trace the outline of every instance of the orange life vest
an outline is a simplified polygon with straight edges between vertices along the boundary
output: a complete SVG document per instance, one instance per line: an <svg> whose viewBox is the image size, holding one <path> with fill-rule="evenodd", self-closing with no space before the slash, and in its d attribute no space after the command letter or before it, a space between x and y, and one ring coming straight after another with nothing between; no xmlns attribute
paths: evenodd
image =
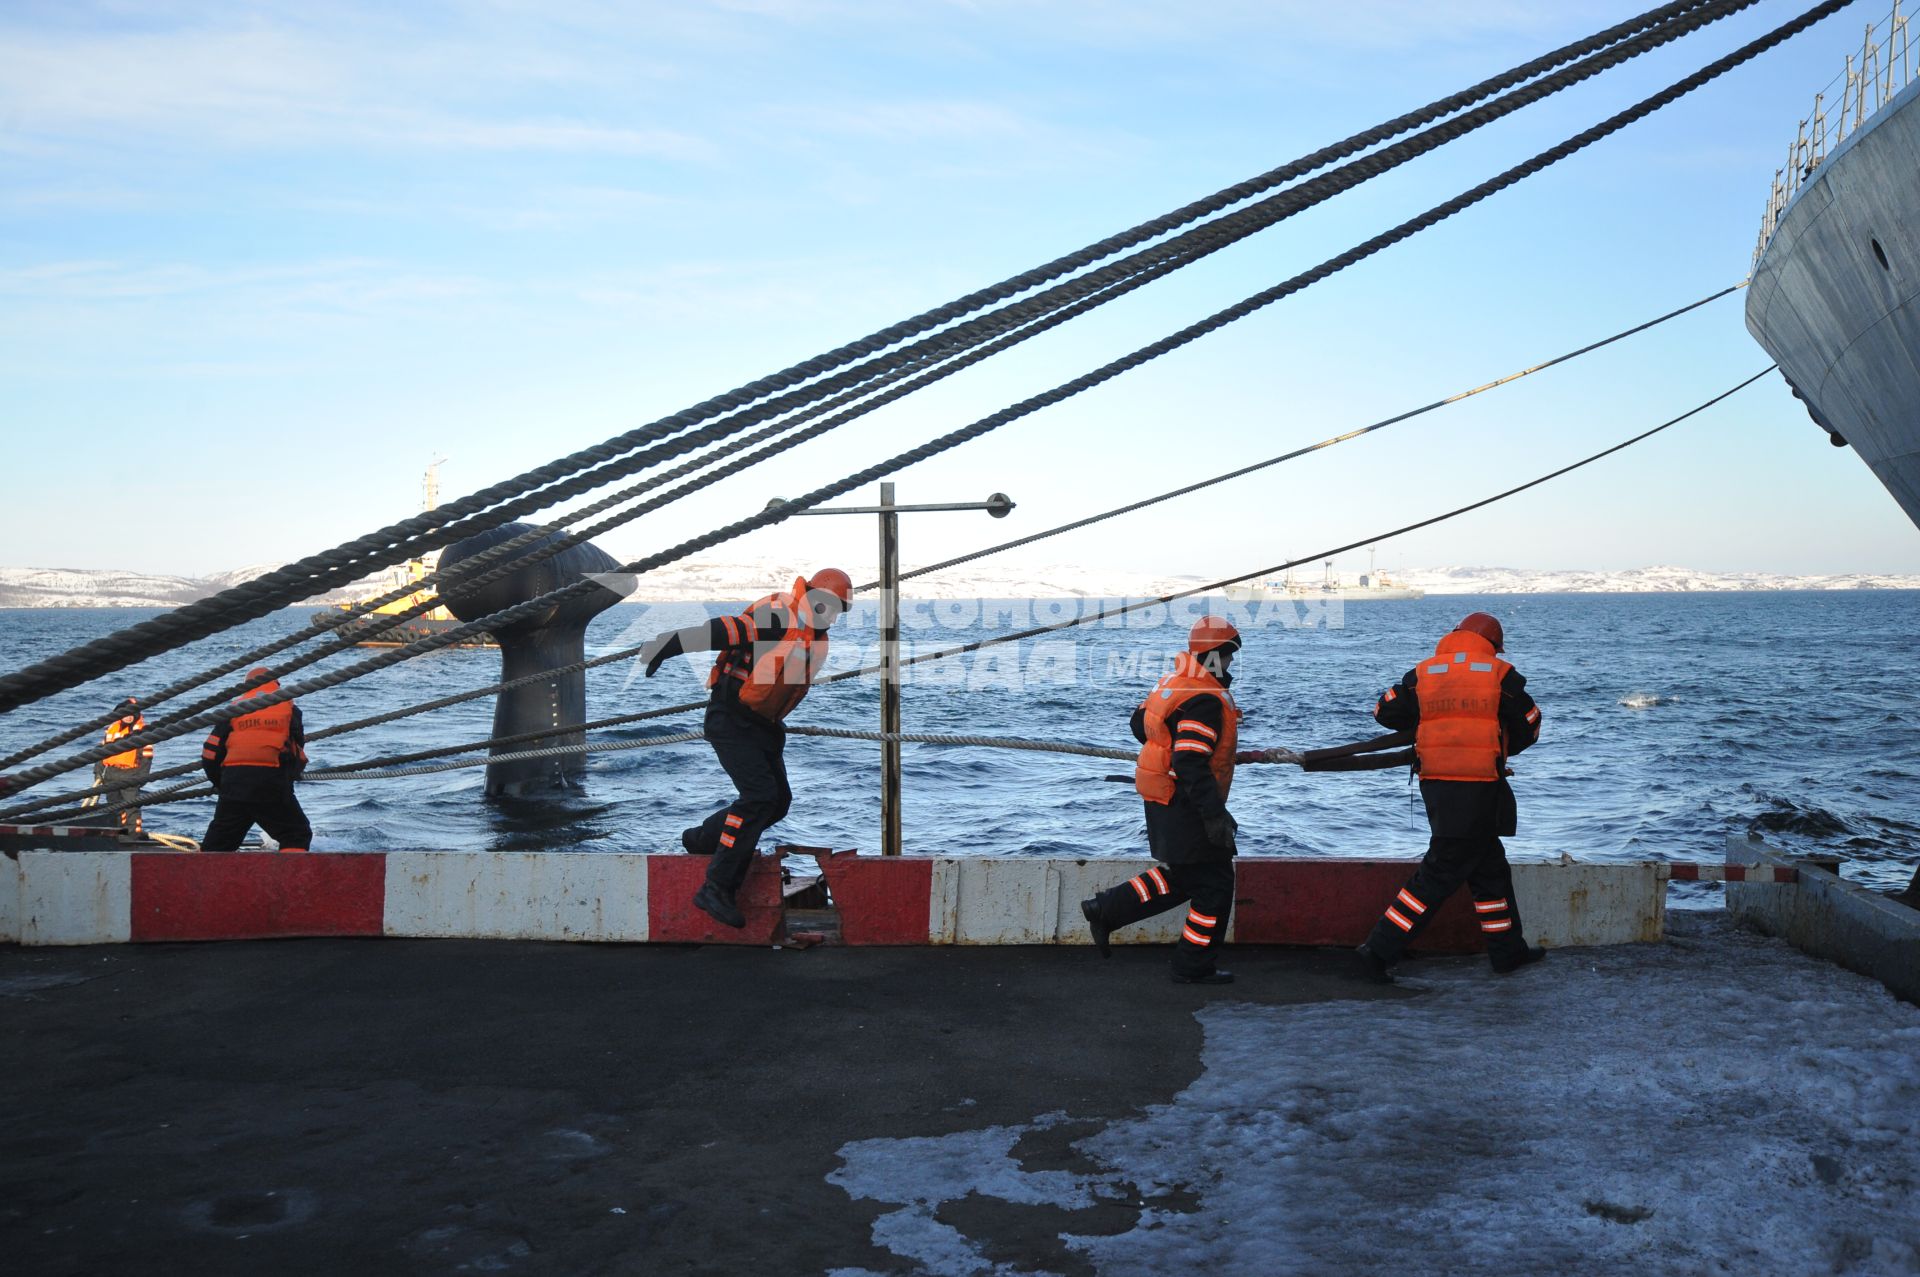
<svg viewBox="0 0 1920 1277"><path fill-rule="evenodd" d="M771 594L755 602L748 610L749 618L766 618L784 610L784 632L780 640L763 651L757 641L750 642L744 655L737 649L727 649L717 658L707 681L711 688L727 677L740 682L739 703L758 716L776 723L786 717L805 697L812 681L826 662L829 646L828 634L815 632L809 623L806 578L798 577L787 595Z"/></svg>
<svg viewBox="0 0 1920 1277"><path fill-rule="evenodd" d="M153 756L153 746L147 745L106 757L102 762L105 767L130 769L139 767L144 759L150 761ZM110 744L145 730L144 716L136 716L132 725L128 725L124 719L116 720L107 726L103 743Z"/></svg>
<svg viewBox="0 0 1920 1277"><path fill-rule="evenodd" d="M294 705L292 701L284 701L258 709L239 713L231 720L224 765L247 767L280 767L285 761L304 760L304 752L292 741L291 733ZM278 690L278 682L270 682L245 692L236 703Z"/></svg>
<svg viewBox="0 0 1920 1277"><path fill-rule="evenodd" d="M1492 643L1476 633L1457 630L1441 639L1432 658L1415 668L1415 680L1419 711L1416 745L1419 774L1426 780L1489 782L1500 779L1507 750L1499 715L1503 679L1513 667L1495 654Z"/></svg>
<svg viewBox="0 0 1920 1277"><path fill-rule="evenodd" d="M1146 740L1137 757L1135 780L1137 792L1147 801L1164 805L1170 803L1177 789L1172 764L1178 713L1193 696L1205 694L1217 697L1223 708L1223 724L1210 756L1210 767L1224 799L1233 780L1240 713L1229 691L1189 653L1180 653L1173 670L1163 677L1142 704Z"/></svg>

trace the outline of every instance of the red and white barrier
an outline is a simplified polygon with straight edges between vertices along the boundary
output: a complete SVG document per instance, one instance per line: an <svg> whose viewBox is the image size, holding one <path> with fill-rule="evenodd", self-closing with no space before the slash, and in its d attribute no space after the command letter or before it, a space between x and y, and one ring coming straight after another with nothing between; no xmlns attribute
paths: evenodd
<svg viewBox="0 0 1920 1277"><path fill-rule="evenodd" d="M759 857L739 898L749 924L741 930L722 927L690 904L709 862L690 856L572 852L258 853L26 852L0 857L0 939L38 945L319 936L384 936L769 945L783 942L786 919L777 859ZM847 945L997 945L1090 943L1078 902L1151 867L1146 858L876 857L839 853L819 857ZM1364 937L1413 866L1403 861L1319 861L1242 857L1229 942L1351 946ZM1664 926L1664 886L1672 865L1516 864L1515 893L1529 938L1555 946L1657 941ZM1419 947L1436 952L1470 952L1483 941L1463 895L1440 907ZM1177 938L1185 911L1176 908L1116 934L1119 944L1170 944Z"/></svg>
<svg viewBox="0 0 1920 1277"><path fill-rule="evenodd" d="M1694 864L1672 863L1659 866L1670 881L1715 881L1769 883L1792 883L1798 881L1798 868L1787 865Z"/></svg>

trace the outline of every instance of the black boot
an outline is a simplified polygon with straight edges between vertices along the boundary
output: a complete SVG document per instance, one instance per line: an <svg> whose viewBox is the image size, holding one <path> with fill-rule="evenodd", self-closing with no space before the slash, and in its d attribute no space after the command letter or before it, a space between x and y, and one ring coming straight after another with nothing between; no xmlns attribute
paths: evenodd
<svg viewBox="0 0 1920 1277"><path fill-rule="evenodd" d="M1546 949L1538 946L1527 946L1523 944L1519 949L1489 956L1492 969L1496 974L1507 974L1543 959L1546 955Z"/></svg>
<svg viewBox="0 0 1920 1277"><path fill-rule="evenodd" d="M1364 942L1354 950L1362 980L1375 984L1392 984L1394 980L1388 963Z"/></svg>
<svg viewBox="0 0 1920 1277"><path fill-rule="evenodd" d="M681 835L681 841L684 849L688 854L699 855L713 855L713 849L702 842L703 827L697 826L684 829Z"/></svg>
<svg viewBox="0 0 1920 1277"><path fill-rule="evenodd" d="M1099 914L1096 899L1089 898L1082 901L1080 905L1081 911L1087 921L1093 942L1103 959L1111 957L1110 937L1113 929L1102 921Z"/></svg>
<svg viewBox="0 0 1920 1277"><path fill-rule="evenodd" d="M1233 983L1235 977L1230 971L1215 969L1197 973L1184 973L1176 969L1171 974L1171 981L1177 984L1223 985Z"/></svg>
<svg viewBox="0 0 1920 1277"><path fill-rule="evenodd" d="M716 886L710 882L705 882L697 891L691 903L723 925L737 929L744 927L746 919L736 904L732 893Z"/></svg>

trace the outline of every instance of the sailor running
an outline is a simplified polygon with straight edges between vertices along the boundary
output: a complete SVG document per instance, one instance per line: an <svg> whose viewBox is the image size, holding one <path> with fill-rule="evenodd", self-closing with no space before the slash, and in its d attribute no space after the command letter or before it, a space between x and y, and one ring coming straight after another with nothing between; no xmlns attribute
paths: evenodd
<svg viewBox="0 0 1920 1277"><path fill-rule="evenodd" d="M852 587L847 573L827 567L753 603L745 612L656 636L644 649L646 675L651 678L668 658L709 649L717 654L707 683L712 692L703 723L704 735L737 790L737 797L681 836L688 853L713 856L705 881L693 898L694 905L728 927L742 928L746 920L735 899L748 874L759 837L787 814L793 798L784 762L785 718L801 701L827 658L830 626L850 607Z"/></svg>
<svg viewBox="0 0 1920 1277"><path fill-rule="evenodd" d="M1377 722L1393 731L1414 732L1414 762L1431 829L1430 846L1418 869L1394 897L1358 952L1364 976L1377 983L1391 982L1391 967L1426 927L1434 912L1463 885L1468 888L1494 971L1504 974L1541 958L1545 950L1527 945L1501 837L1516 832L1517 810L1506 761L1538 741L1542 714L1525 689L1526 679L1499 655L1505 646L1502 627L1494 616L1476 611L1440 640L1434 653L1381 696L1374 712Z"/></svg>
<svg viewBox="0 0 1920 1277"><path fill-rule="evenodd" d="M1187 648L1131 717L1132 732L1142 745L1136 764L1135 786L1143 801L1150 853L1162 863L1080 904L1101 956L1110 956L1109 939L1112 931L1185 904L1189 907L1171 965L1175 983L1226 984L1234 977L1217 964L1234 900L1237 826L1226 805L1234 774L1240 712L1229 689L1231 660L1243 643L1237 629L1224 618L1209 615L1191 627Z"/></svg>

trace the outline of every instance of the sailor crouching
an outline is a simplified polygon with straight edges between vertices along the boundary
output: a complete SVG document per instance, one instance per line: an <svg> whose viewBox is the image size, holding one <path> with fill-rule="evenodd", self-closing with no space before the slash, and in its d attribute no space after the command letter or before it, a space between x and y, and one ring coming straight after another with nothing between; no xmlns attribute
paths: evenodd
<svg viewBox="0 0 1920 1277"><path fill-rule="evenodd" d="M284 852L304 852L310 849L312 828L295 795L295 783L307 764L302 713L292 700L250 709L248 700L278 691L279 684L263 666L248 672L247 681L258 683L235 700L233 715L215 724L203 745L202 768L218 793L216 809L201 845L204 852L234 851L256 823Z"/></svg>
<svg viewBox="0 0 1920 1277"><path fill-rule="evenodd" d="M1193 625L1186 650L1132 716L1132 732L1142 744L1135 772L1136 791L1142 796L1150 852L1161 864L1080 904L1101 955L1110 957L1109 938L1112 931L1185 904L1189 909L1173 955L1171 978L1177 983L1225 984L1234 976L1217 965L1235 893L1236 824L1225 805L1233 779L1240 712L1230 692L1230 662L1243 643L1238 631L1226 619L1210 616Z"/></svg>

